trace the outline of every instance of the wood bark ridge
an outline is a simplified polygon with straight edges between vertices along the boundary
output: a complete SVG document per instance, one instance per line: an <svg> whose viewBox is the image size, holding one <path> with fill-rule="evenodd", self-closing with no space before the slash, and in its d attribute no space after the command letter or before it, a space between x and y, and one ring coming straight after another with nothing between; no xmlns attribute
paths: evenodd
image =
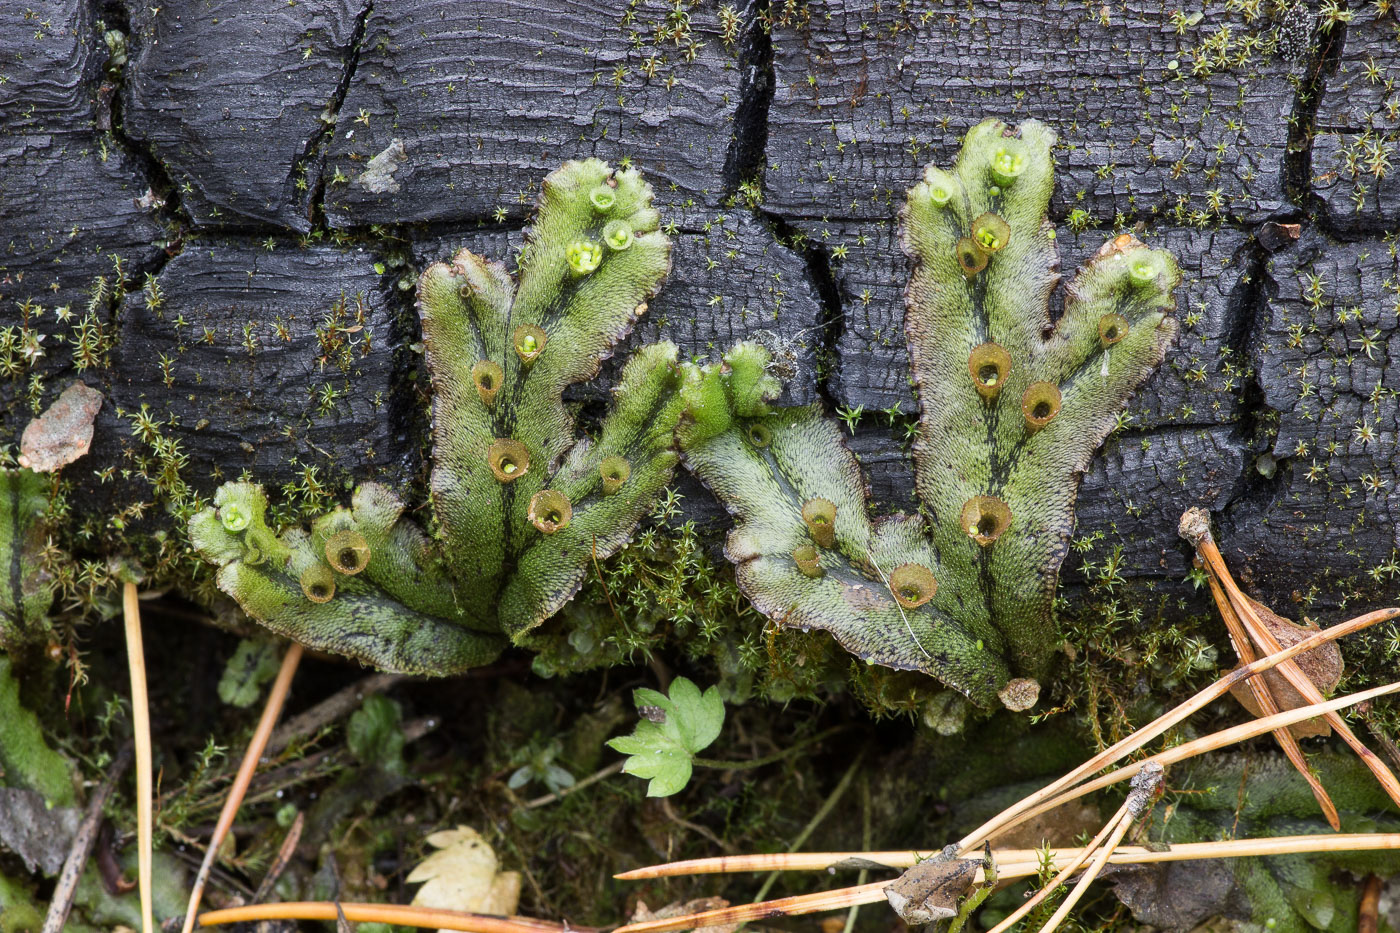
<svg viewBox="0 0 1400 933"><path fill-rule="evenodd" d="M411 284L417 270L465 245L483 255L511 254L544 175L570 157L629 159L654 185L675 242L673 274L622 352L662 337L705 357L746 336L769 343L790 380L784 401L864 413L849 441L865 463L878 507L912 507L912 477L898 413L914 411L901 321L908 266L895 238L899 200L927 161L949 162L964 132L985 117L1044 120L1061 136L1053 214L1064 268L1072 268L1120 229L1174 252L1182 267L1180 340L1090 468L1078 500L1078 537L1093 542L1086 574L1072 555L1065 584L1096 578L1117 552L1117 574L1150 583L1182 612L1204 610L1175 520L1190 505L1213 511L1228 560L1265 601L1304 613L1391 600L1400 589L1397 549L1400 314L1400 200L1389 172L1400 121L1396 16L1356 0L1350 22L1321 20L1297 2L1250 12L1212 1L1199 21L1153 3L816 0L607 4L489 0L312 0L308 2L36 0L0 8L0 325L47 333L37 367L0 380L0 439L14 446L25 423L77 377L106 395L90 454L71 471L78 507L107 513L151 494L145 483L121 479L142 452L130 419L145 404L188 458L181 474L201 490L244 473L274 489L314 464L322 477L408 484L422 477L426 402ZM104 340L105 364L79 369L75 324L88 316ZM700 487L683 479L692 514L720 524L723 516ZM596 400L607 377L578 394Z"/></svg>

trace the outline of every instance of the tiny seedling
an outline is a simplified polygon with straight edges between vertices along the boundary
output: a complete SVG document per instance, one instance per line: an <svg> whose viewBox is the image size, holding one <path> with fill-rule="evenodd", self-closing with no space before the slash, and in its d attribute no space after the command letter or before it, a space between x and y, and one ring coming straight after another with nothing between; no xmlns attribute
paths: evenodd
<svg viewBox="0 0 1400 933"><path fill-rule="evenodd" d="M638 688L633 695L640 717L632 734L611 739L607 744L612 748L629 756L623 768L624 773L649 780L647 795L656 797L672 795L683 789L690 779L695 757L718 737L724 721L725 711L718 689L712 686L702 693L695 683L684 677L678 677L671 684L669 696L648 688Z"/></svg>

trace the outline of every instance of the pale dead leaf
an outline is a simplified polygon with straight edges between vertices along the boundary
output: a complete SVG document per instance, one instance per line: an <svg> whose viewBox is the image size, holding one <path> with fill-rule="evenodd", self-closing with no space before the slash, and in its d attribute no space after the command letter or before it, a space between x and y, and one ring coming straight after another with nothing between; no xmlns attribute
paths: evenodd
<svg viewBox="0 0 1400 933"><path fill-rule="evenodd" d="M424 883L411 902L416 906L507 916L515 913L521 891L521 875L517 872L500 872L497 857L490 845L471 827L460 826L455 829L436 832L427 837L426 842L437 850L416 866L406 879L410 883Z"/></svg>
<svg viewBox="0 0 1400 933"><path fill-rule="evenodd" d="M630 922L635 923L674 918L712 910L722 909L730 906L730 902L720 897L708 897L685 902L675 902L651 912L644 901L639 900ZM732 923L694 928L693 933L732 933L740 924Z"/></svg>
<svg viewBox="0 0 1400 933"><path fill-rule="evenodd" d="M22 435L19 465L41 473L53 472L87 453L93 436L93 421L103 401L102 394L79 381L68 386L54 403L37 418L29 423Z"/></svg>

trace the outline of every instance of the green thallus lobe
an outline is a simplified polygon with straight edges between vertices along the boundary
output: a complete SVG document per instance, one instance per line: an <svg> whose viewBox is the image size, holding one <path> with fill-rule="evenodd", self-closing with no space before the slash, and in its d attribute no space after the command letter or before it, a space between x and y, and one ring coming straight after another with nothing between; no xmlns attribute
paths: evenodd
<svg viewBox="0 0 1400 933"><path fill-rule="evenodd" d="M371 482L357 488L351 506L323 515L310 528L275 531L266 525L266 499L257 485L230 482L190 524L191 538L204 557L218 566L217 584L263 625L310 646L347 654L388 670L448 674L491 661L510 640L518 641L573 596L591 563L620 548L670 478L677 458L672 437L682 414L676 348L667 342L638 349L623 370L612 409L593 438L578 438L573 414L561 397L566 386L595 377L600 361L629 330L669 269L670 246L651 203L651 190L636 172L588 160L567 163L547 178L517 275L466 250L423 271L417 290L426 361L433 388L433 466L429 481L434 533L429 536L394 492Z"/></svg>
<svg viewBox="0 0 1400 933"><path fill-rule="evenodd" d="M714 366L678 365L673 345L645 346L629 361L597 440L578 440L562 389L596 374L599 359L628 330L667 270L670 252L644 181L595 161L569 163L548 178L517 282L503 268L466 251L425 271L418 287L426 358L433 385L432 540L403 515L403 502L375 483L359 487L353 505L278 537L264 523L266 504L257 486L228 483L190 526L198 547L220 569L219 585L265 625L315 646L342 651L390 669L448 673L489 660L510 638L518 640L574 594L588 562L620 547L670 476L678 440L688 464L738 518L725 549L750 600L779 624L828 630L868 662L929 672L981 704L1032 705L1055 639L1051 604L1080 476L1128 398L1159 364L1177 328L1169 313L1178 272L1170 256L1122 236L1108 243L1074 278L1061 319L1052 329L1047 310L1057 262L1054 234L1044 215L1053 183L1050 130L1032 120L1016 129L988 120L971 131L952 171L929 167L902 210L904 247L914 260L906 317L912 371L921 393L915 479L928 519L898 515L871 521L860 471L835 425L814 408L771 409L779 389L762 346L740 343Z"/></svg>
<svg viewBox="0 0 1400 933"><path fill-rule="evenodd" d="M687 465L724 501L737 520L726 547L741 587L758 608L782 625L830 630L849 650L871 662L926 671L984 706L999 701L1017 710L1033 705L1057 638L1051 607L1057 574L1066 550L1079 478L1129 398L1159 365L1176 331L1172 293L1179 277L1172 257L1124 235L1109 242L1080 270L1067 292L1065 313L1052 328L1047 308L1058 265L1053 229L1044 217L1053 185L1052 131L1033 120L1014 128L992 119L972 128L951 171L930 166L901 211L904 247L914 262L905 322L921 413L914 448L917 490L927 516L869 519L863 478L838 429L815 408L768 409L776 387L764 382L765 351L741 344L718 366L687 375L687 388L703 410L679 435Z"/></svg>

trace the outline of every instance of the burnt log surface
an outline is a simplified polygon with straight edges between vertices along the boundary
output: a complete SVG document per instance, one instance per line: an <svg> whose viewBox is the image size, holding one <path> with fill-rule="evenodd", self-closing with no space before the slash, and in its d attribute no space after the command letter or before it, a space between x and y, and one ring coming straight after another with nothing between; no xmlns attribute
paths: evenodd
<svg viewBox="0 0 1400 933"><path fill-rule="evenodd" d="M987 116L1047 121L1061 136L1053 207L1066 277L1109 236L1125 229L1174 252L1182 265L1181 338L1084 477L1076 535L1095 544L1087 569L1072 556L1068 581L1102 572L1104 555L1121 549L1116 570L1200 610L1176 519L1191 504L1214 512L1228 559L1261 597L1301 612L1379 604L1400 594L1397 445L1400 338L1400 199L1391 169L1400 128L1400 51L1395 14L1352 0L1351 20L1321 21L1305 3L1206 4L1203 16L1184 16L1150 0L902 3L853 0L607 3L415 0L168 0L158 6L107 0L37 0L0 6L0 336L0 441L14 448L24 423L78 377L107 395L91 453L70 470L77 509L109 514L151 492L129 474L149 452L138 423L142 408L184 457L180 475L202 491L242 474L280 488L314 465L323 479L421 482L428 443L412 283L418 269L463 247L509 261L544 175L569 157L628 159L651 179L676 243L674 270L648 315L577 400L596 403L631 346L662 337L705 359L746 335L771 344L789 376L787 402L820 402L846 416L880 510L916 508L904 431L915 402L907 377L902 298L908 267L896 234L900 199L928 161L949 162L965 130ZM719 527L725 519L699 486L685 484L691 514ZM14 367L24 333L45 335L37 364Z"/></svg>

